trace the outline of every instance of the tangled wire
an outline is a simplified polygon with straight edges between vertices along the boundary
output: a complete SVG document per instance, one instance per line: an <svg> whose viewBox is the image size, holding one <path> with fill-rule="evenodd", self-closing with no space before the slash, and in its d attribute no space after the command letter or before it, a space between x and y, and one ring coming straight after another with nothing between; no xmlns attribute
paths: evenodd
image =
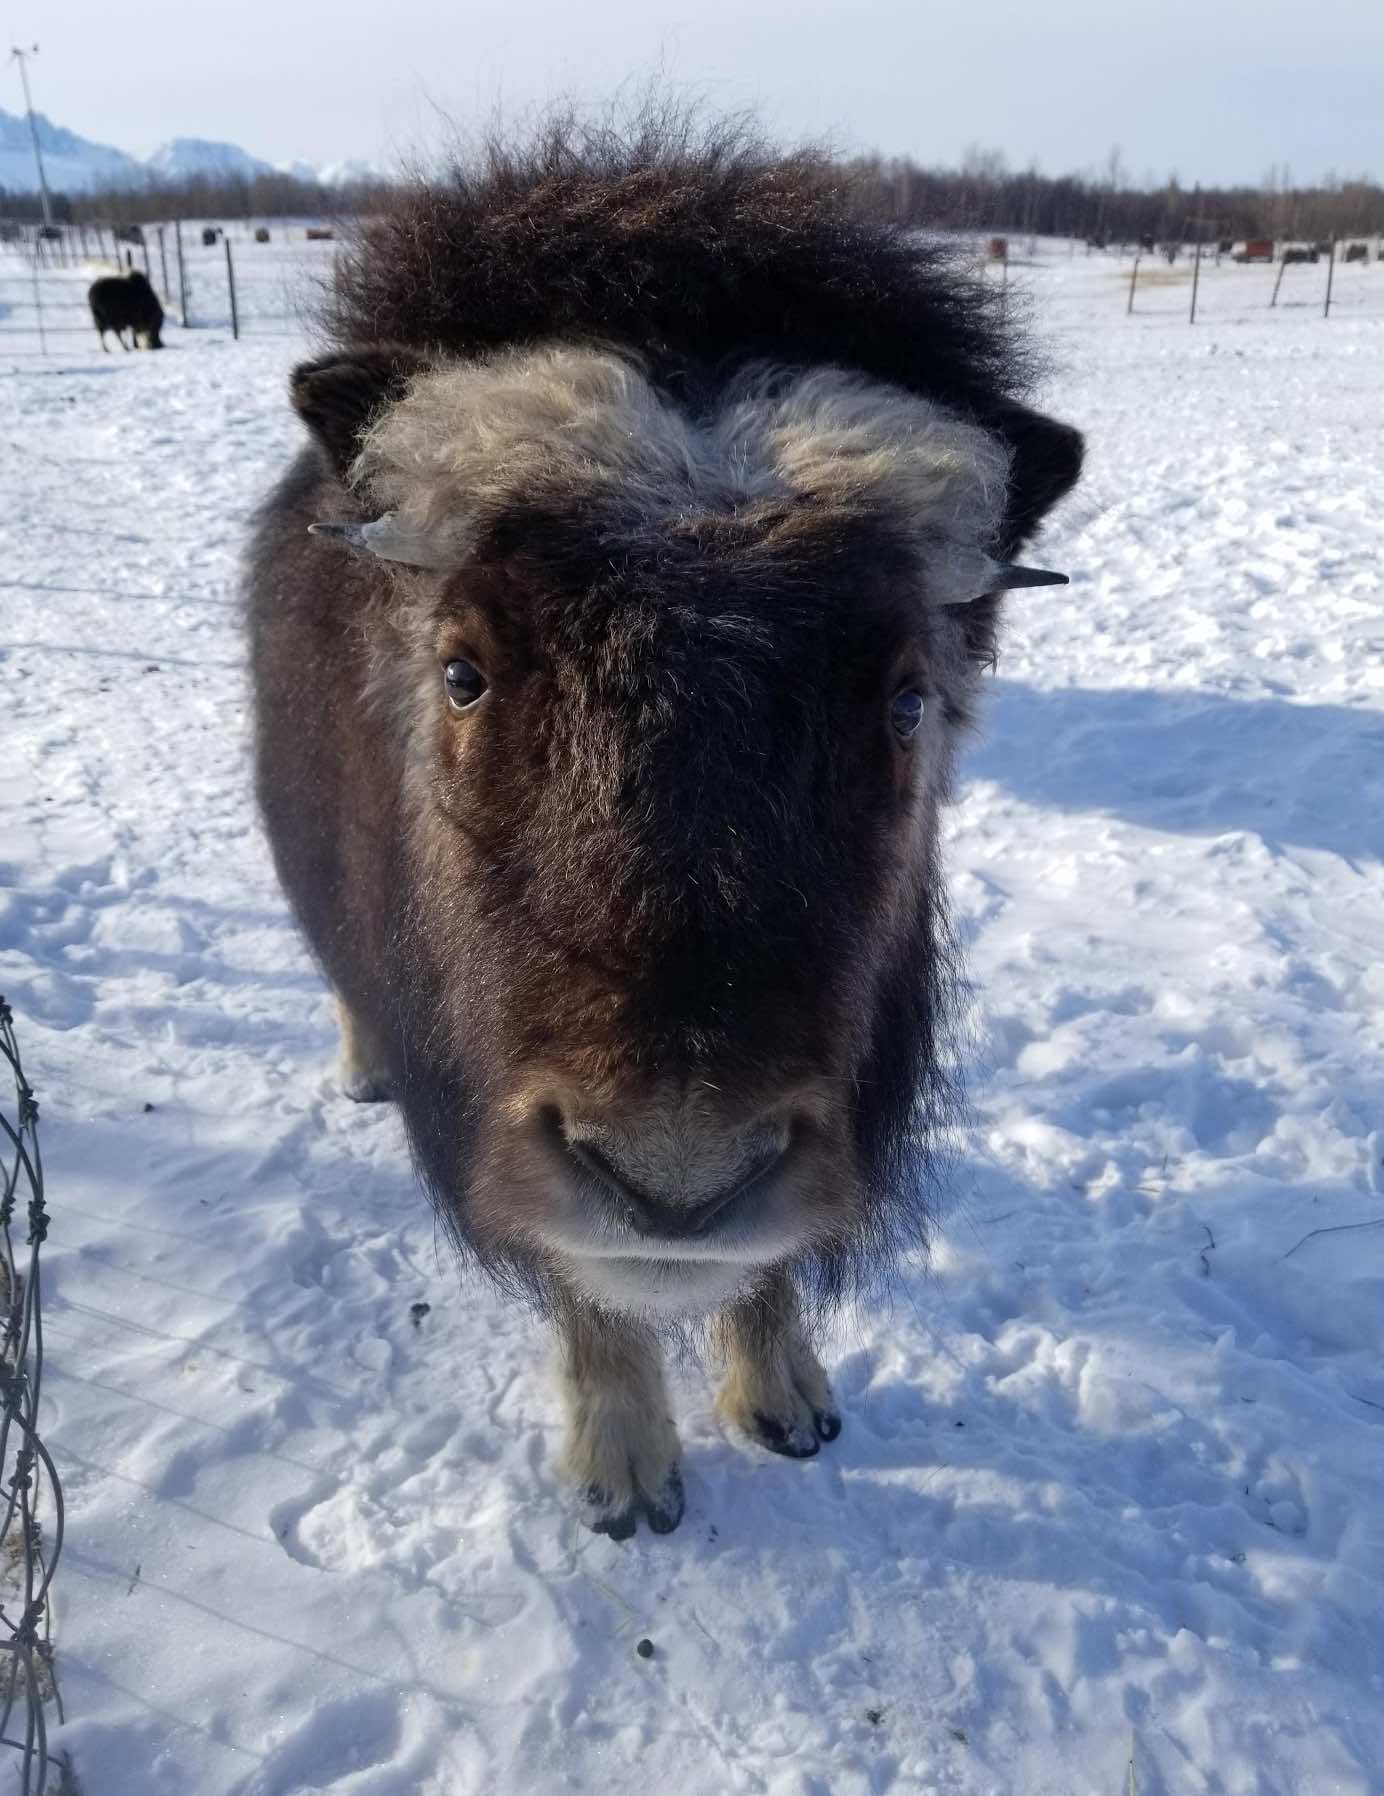
<svg viewBox="0 0 1384 1796"><path fill-rule="evenodd" d="M9 1005L0 996L0 1054L13 1076L15 1093L14 1120L7 1114L4 1092L0 1096L0 1505L0 1654L9 1656L7 1669L0 1656L0 1743L22 1752L21 1796L42 1796L50 1767L44 1704L51 1700L61 1722L62 1710L55 1677L49 1627L49 1589L62 1544L64 1513L61 1489L53 1463L36 1430L43 1363L39 1260L48 1225L37 1127L38 1107L22 1068ZM19 1267L13 1231L21 1200L27 1215L27 1265ZM38 1512L51 1510L51 1536L46 1543Z"/></svg>

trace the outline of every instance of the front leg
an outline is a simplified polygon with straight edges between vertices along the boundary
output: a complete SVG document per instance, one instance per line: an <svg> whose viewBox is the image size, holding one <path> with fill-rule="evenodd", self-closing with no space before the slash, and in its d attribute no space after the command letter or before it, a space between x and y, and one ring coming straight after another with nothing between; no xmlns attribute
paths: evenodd
<svg viewBox="0 0 1384 1796"><path fill-rule="evenodd" d="M622 1541L633 1535L641 1513L654 1533L670 1533L682 1518L684 1503L678 1436L669 1412L661 1350L652 1331L638 1321L606 1312L574 1299L561 1312L558 1320L562 1386L568 1418L561 1470L582 1496L587 1521L594 1531Z"/></svg>
<svg viewBox="0 0 1384 1796"><path fill-rule="evenodd" d="M340 1081L345 1095L357 1103L387 1102L393 1095L392 1083L384 1052L369 1029L338 995L337 1001L340 1041Z"/></svg>
<svg viewBox="0 0 1384 1796"><path fill-rule="evenodd" d="M795 1291L785 1275L774 1271L751 1292L724 1311L718 1321L718 1338L727 1369L716 1402L722 1415L768 1449L797 1459L817 1454L821 1442L836 1439L842 1423L827 1378L804 1332Z"/></svg>

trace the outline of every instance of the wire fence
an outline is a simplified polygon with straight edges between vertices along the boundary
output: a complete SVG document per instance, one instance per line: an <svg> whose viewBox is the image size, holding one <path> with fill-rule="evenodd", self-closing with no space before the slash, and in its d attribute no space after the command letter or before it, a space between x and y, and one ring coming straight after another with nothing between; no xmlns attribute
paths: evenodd
<svg viewBox="0 0 1384 1796"><path fill-rule="evenodd" d="M352 220L321 224L295 220L175 220L163 223L44 226L0 219L0 350L7 356L47 356L95 334L86 289L101 274L142 271L161 299L165 327L233 337L301 339L309 331L315 300L330 282L341 240L355 229ZM1089 275L1108 271L1109 310L1146 322L1230 323L1251 320L1261 313L1384 320L1384 238L1342 239L1311 244L1267 243L1100 244L1006 235L975 238L951 238L969 249L979 267L1006 292L1023 288L1035 271L1059 272L1081 253ZM1088 311L1091 288L1058 284L1044 299L1057 322L1069 297Z"/></svg>
<svg viewBox="0 0 1384 1796"><path fill-rule="evenodd" d="M70 338L91 339L95 329L86 292L92 280L138 269L157 292L168 324L191 331L228 332L236 341L244 337L298 337L303 333L315 294L331 276L342 228L281 221L263 222L176 221L138 226L85 224L47 227L0 220L0 345L7 355L45 355L71 348Z"/></svg>
<svg viewBox="0 0 1384 1796"><path fill-rule="evenodd" d="M13 1120L0 1101L0 1322L0 1504L0 1655L9 1655L7 1668L0 1657L0 1745L19 1751L20 1796L43 1796L51 1767L45 1709L51 1703L60 1723L63 1715L52 1650L50 1588L62 1545L64 1518L62 1491L53 1462L39 1435L37 1422L43 1369L43 1341L40 1296L40 1251L49 1229L38 1133L38 1105L22 1069L10 1006L0 996L0 1070L15 1087ZM15 1235L26 1228L27 1259L16 1247Z"/></svg>

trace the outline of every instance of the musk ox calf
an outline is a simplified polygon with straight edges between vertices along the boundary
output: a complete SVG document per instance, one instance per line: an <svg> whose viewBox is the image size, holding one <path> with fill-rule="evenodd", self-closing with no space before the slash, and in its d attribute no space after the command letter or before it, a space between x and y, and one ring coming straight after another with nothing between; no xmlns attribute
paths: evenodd
<svg viewBox="0 0 1384 1796"><path fill-rule="evenodd" d="M145 348L159 350L162 346L160 335L164 313L153 287L142 271L132 270L122 276L102 277L90 286L88 296L93 320L100 336L101 346L107 352L106 331L114 331L123 349L139 348L141 337ZM128 328L131 342L126 343L122 334Z"/></svg>
<svg viewBox="0 0 1384 1796"><path fill-rule="evenodd" d="M665 1331L704 1317L724 1366L721 1413L766 1448L803 1458L842 1426L811 1336L824 1306L926 1235L931 1164L950 1098L944 1037L952 975L937 820L1007 589L1061 579L1012 565L1017 549L1079 474L1081 437L1021 403L1025 363L990 295L927 243L857 214L841 174L806 154L781 158L729 136L578 140L558 132L526 154L502 150L404 198L346 254L327 321L334 347L292 375L292 400L312 438L263 510L249 572L259 796L281 879L339 1001L346 1091L399 1103L420 1174L457 1243L555 1326L568 1412L564 1467L598 1532L671 1531L684 1505L659 1343Z"/></svg>

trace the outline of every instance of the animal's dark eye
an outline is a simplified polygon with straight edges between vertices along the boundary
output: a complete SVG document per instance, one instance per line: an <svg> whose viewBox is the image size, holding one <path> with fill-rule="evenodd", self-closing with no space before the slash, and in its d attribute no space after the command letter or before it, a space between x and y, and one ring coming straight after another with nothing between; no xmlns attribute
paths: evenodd
<svg viewBox="0 0 1384 1796"><path fill-rule="evenodd" d="M445 664L445 682L449 700L455 708L462 709L474 704L486 691L488 683L478 667L466 659L452 659Z"/></svg>
<svg viewBox="0 0 1384 1796"><path fill-rule="evenodd" d="M891 707L891 724L900 741L906 741L915 735L922 722L925 710L924 695L915 689L906 689L896 694Z"/></svg>

